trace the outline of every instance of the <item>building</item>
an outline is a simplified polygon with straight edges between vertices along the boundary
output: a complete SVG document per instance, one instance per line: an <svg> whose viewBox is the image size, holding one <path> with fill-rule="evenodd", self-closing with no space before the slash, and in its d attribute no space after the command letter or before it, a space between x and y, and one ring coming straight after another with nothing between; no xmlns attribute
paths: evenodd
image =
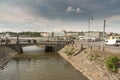
<svg viewBox="0 0 120 80"><path fill-rule="evenodd" d="M40 35L43 37L49 37L51 34L52 33L46 32L40 32Z"/></svg>
<svg viewBox="0 0 120 80"><path fill-rule="evenodd" d="M110 35L109 33L108 39L120 39L120 34L115 33L111 33Z"/></svg>
<svg viewBox="0 0 120 80"><path fill-rule="evenodd" d="M67 36L75 37L79 36L79 32L75 32L69 31L71 32L67 32Z"/></svg>
<svg viewBox="0 0 120 80"><path fill-rule="evenodd" d="M84 32L84 37L87 38L94 38L102 40L103 38L103 32Z"/></svg>
<svg viewBox="0 0 120 80"><path fill-rule="evenodd" d="M57 40L65 40L66 38L65 32L63 31L56 31L52 32L52 37L56 38L54 39Z"/></svg>

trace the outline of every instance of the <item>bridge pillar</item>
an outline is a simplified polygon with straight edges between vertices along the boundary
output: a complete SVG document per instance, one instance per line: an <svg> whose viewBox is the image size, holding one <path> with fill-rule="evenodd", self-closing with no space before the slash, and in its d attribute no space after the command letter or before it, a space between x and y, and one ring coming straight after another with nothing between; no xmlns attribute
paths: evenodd
<svg viewBox="0 0 120 80"><path fill-rule="evenodd" d="M19 53L23 53L23 50L21 45L17 45L16 44L12 45L9 45L7 46Z"/></svg>
<svg viewBox="0 0 120 80"><path fill-rule="evenodd" d="M23 53L23 50L19 43L19 35L17 35L17 40L16 45L16 49L18 53Z"/></svg>
<svg viewBox="0 0 120 80"><path fill-rule="evenodd" d="M63 44L57 43L55 46L55 52L57 52L65 46L65 44Z"/></svg>
<svg viewBox="0 0 120 80"><path fill-rule="evenodd" d="M16 51L19 53L23 53L23 48L19 45L20 46L17 45L16 47Z"/></svg>
<svg viewBox="0 0 120 80"><path fill-rule="evenodd" d="M17 39L16 43L17 44L11 45L8 46L14 50L19 53L23 53L23 50L20 44L19 43L19 35L17 35Z"/></svg>
<svg viewBox="0 0 120 80"><path fill-rule="evenodd" d="M19 35L17 33L17 39L16 44L19 45Z"/></svg>

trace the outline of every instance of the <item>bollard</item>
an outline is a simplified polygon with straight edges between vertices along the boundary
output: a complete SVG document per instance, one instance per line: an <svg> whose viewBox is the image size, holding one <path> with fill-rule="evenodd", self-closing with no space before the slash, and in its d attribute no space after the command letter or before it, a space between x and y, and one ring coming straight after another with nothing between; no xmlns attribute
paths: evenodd
<svg viewBox="0 0 120 80"><path fill-rule="evenodd" d="M83 44L81 44L81 50L83 50Z"/></svg>
<svg viewBox="0 0 120 80"><path fill-rule="evenodd" d="M90 46L91 51L92 50L92 46Z"/></svg>
<svg viewBox="0 0 120 80"><path fill-rule="evenodd" d="M103 52L105 49L105 47L103 47Z"/></svg>

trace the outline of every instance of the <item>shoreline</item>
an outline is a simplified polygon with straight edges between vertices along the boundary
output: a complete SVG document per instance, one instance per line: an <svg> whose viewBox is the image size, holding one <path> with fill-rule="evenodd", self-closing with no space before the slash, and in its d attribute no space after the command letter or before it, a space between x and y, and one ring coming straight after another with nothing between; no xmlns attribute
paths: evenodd
<svg viewBox="0 0 120 80"><path fill-rule="evenodd" d="M5 61L1 62L0 67L0 69L4 68L4 66L14 57L12 56L8 56L7 60L6 58Z"/></svg>
<svg viewBox="0 0 120 80"><path fill-rule="evenodd" d="M90 49L86 49L82 51L76 55L75 56L73 55L67 55L65 52L66 46L58 52L60 55L62 57L70 63L74 68L80 72L90 80L119 80L119 78L115 75L113 74L115 73L110 73L105 67L105 65L96 61L90 61L90 59L91 51L93 53Z"/></svg>
<svg viewBox="0 0 120 80"><path fill-rule="evenodd" d="M7 47L0 47L1 54L0 55L1 56L0 59L0 69L3 69L4 67L13 57L14 56L18 53L13 50ZM4 55L3 56L3 54L4 54Z"/></svg>
<svg viewBox="0 0 120 80"><path fill-rule="evenodd" d="M79 67L69 60L68 56L63 53L59 52L58 52L61 56L71 64L74 68L80 72L90 80L94 80L89 76L85 73L85 72L80 69L79 68Z"/></svg>

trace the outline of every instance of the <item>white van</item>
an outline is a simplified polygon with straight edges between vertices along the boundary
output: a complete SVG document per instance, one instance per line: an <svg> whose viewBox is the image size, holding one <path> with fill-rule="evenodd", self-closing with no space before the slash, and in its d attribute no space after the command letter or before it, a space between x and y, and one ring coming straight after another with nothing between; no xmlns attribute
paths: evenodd
<svg viewBox="0 0 120 80"><path fill-rule="evenodd" d="M110 45L113 46L111 45L116 46L120 46L120 39L112 39L110 40L105 40L105 45Z"/></svg>
<svg viewBox="0 0 120 80"><path fill-rule="evenodd" d="M83 36L78 36L78 40L85 40L85 37Z"/></svg>

